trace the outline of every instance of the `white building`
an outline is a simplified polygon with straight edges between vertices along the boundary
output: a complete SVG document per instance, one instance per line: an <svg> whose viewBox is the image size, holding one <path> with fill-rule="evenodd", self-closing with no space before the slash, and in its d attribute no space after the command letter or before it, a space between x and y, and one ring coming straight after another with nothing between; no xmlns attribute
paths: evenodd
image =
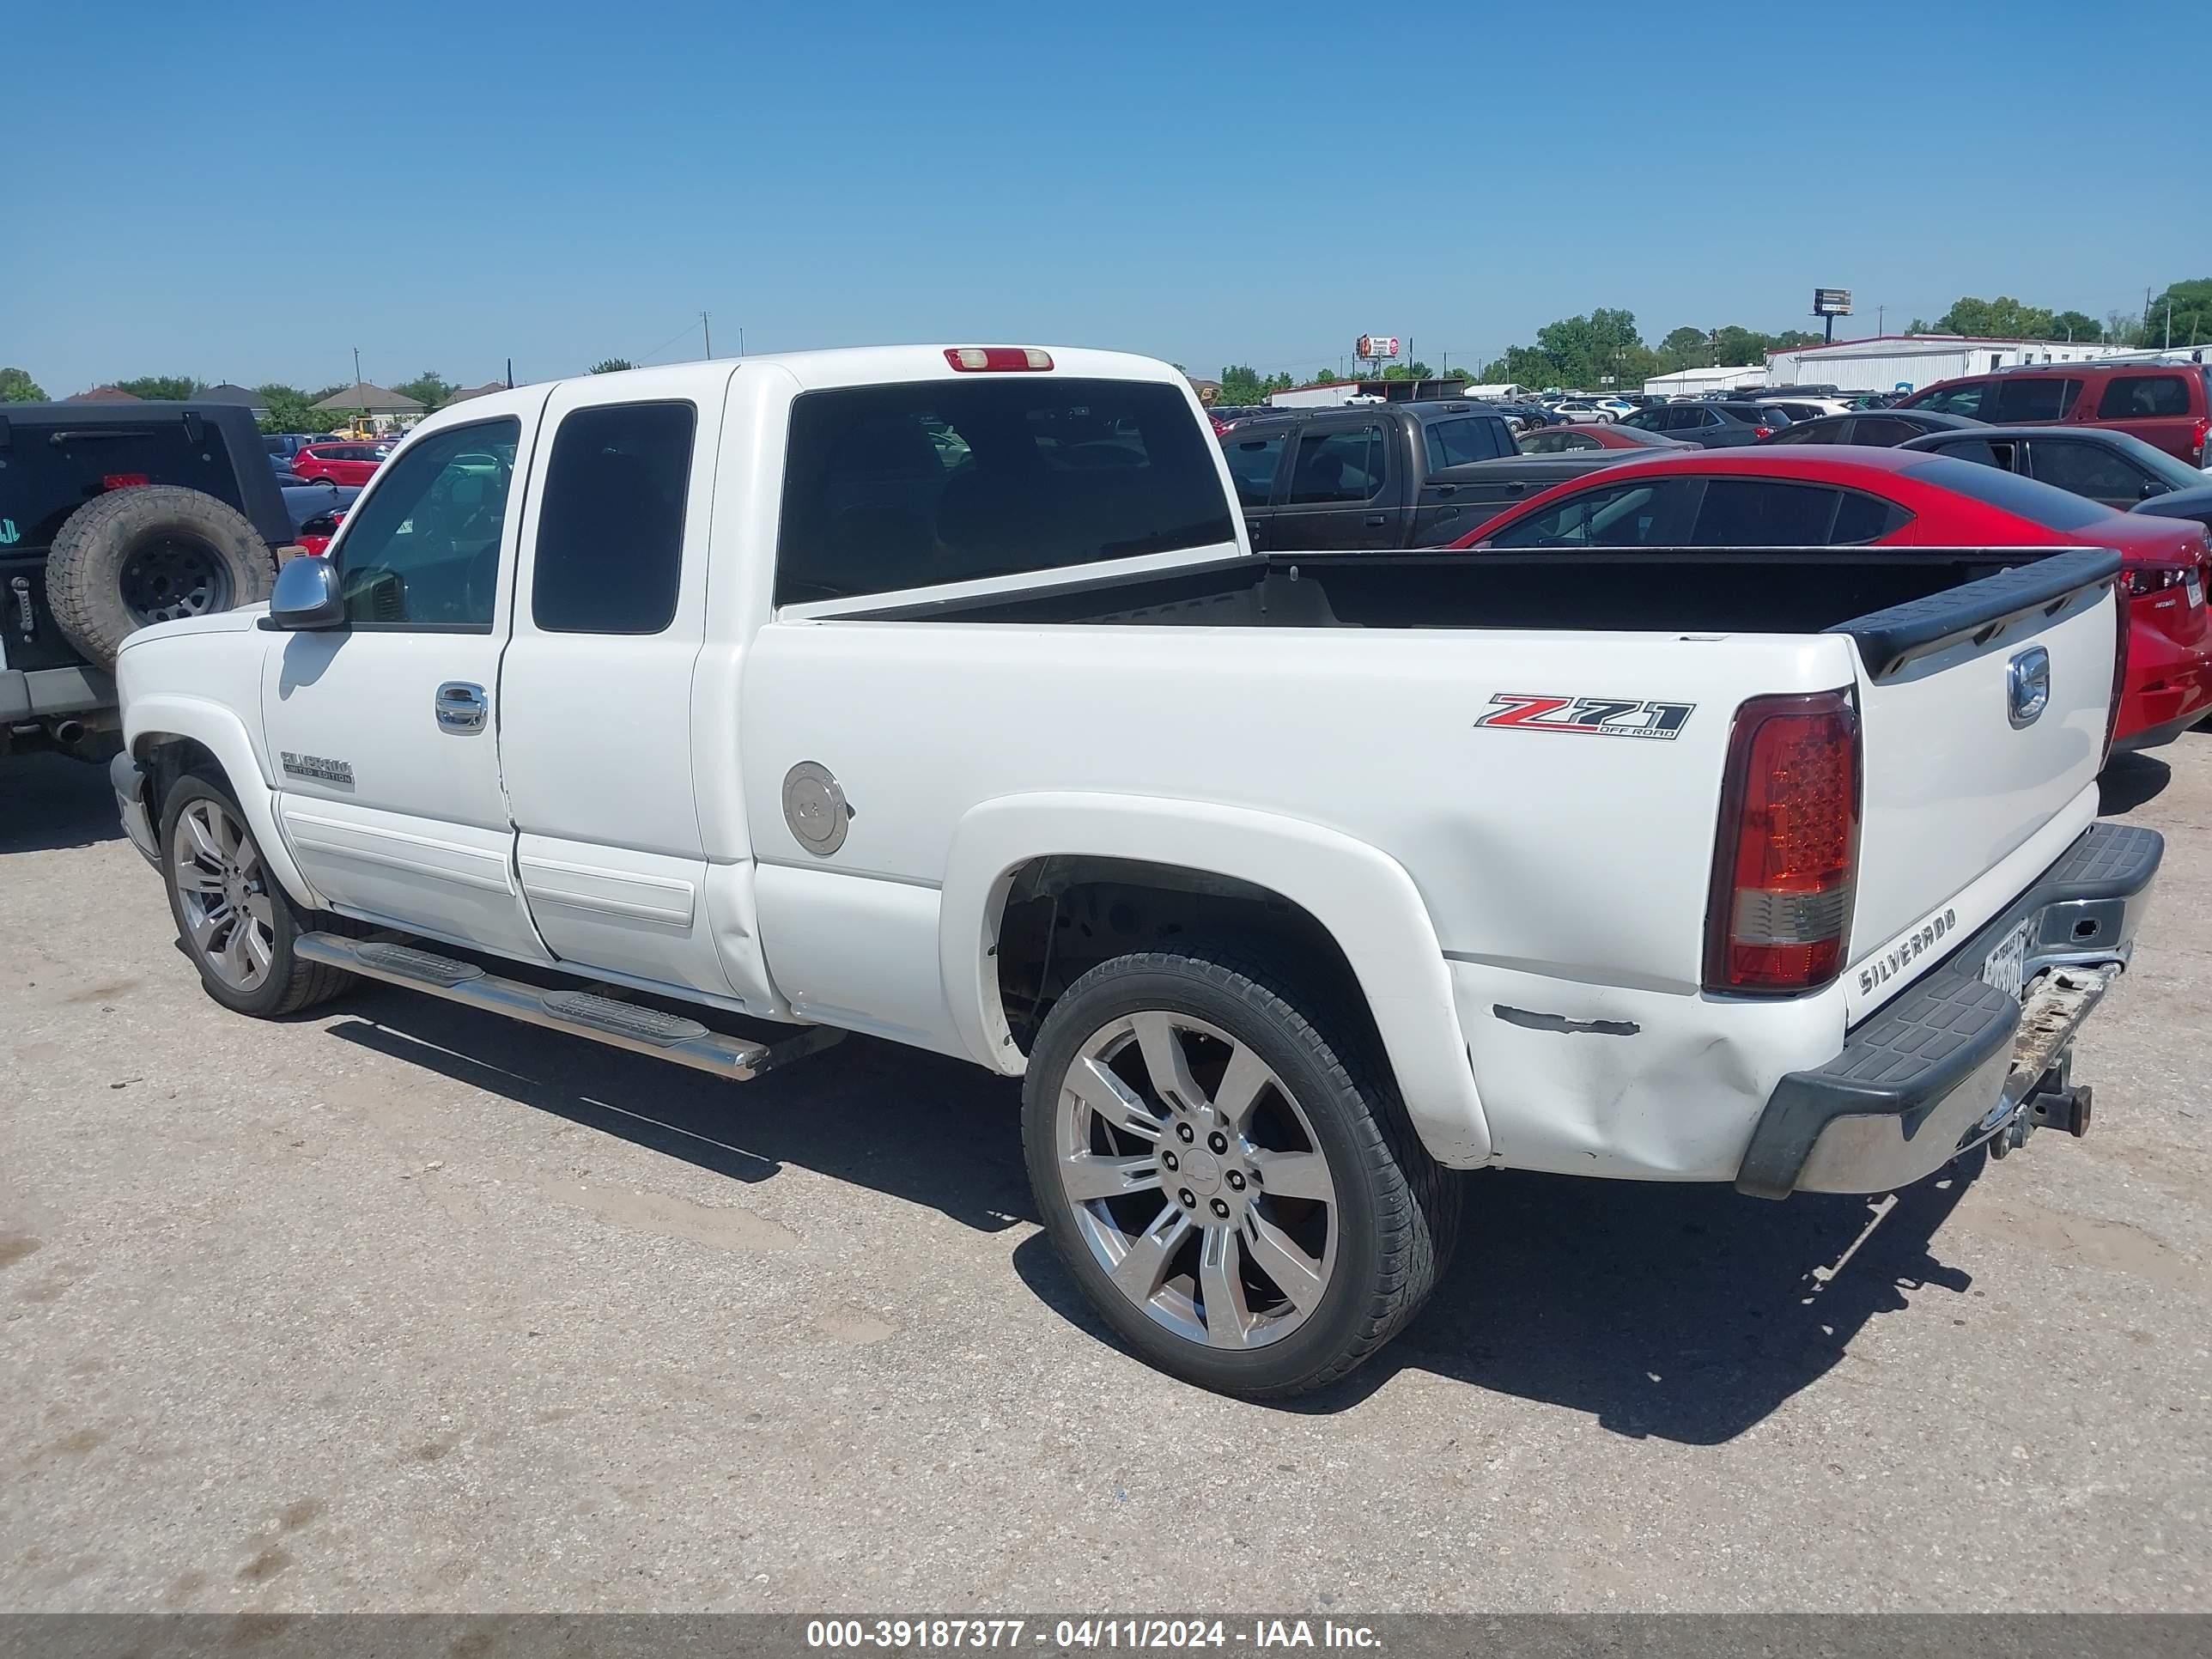
<svg viewBox="0 0 2212 1659"><path fill-rule="evenodd" d="M2129 348L2097 343L1945 336L1884 336L1784 349L1768 354L1765 384L1777 387L1806 384L1829 384L1847 391L1916 390L1938 381L2017 365L2091 362L2129 355Z"/></svg>
<svg viewBox="0 0 2212 1659"><path fill-rule="evenodd" d="M1645 394L1674 397L1696 397L1706 392L1734 391L1765 385L1768 371L1765 366L1692 368L1645 380L1641 389Z"/></svg>

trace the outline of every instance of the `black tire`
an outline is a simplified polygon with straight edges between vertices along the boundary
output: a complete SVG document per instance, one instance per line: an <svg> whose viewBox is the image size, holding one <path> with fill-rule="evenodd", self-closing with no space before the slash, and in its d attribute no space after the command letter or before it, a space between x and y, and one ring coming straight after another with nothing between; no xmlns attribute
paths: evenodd
<svg viewBox="0 0 2212 1659"><path fill-rule="evenodd" d="M161 827L161 870L180 944L198 969L204 989L211 998L234 1012L261 1018L277 1018L301 1011L337 995L349 986L354 977L341 969L299 958L292 947L301 933L312 931L356 933L362 930L345 918L300 909L262 864L270 913L270 960L265 978L249 990L240 990L225 982L193 938L178 878L177 840L180 819L196 802L212 801L242 825L245 821L234 797L220 775L194 770L179 778L164 799Z"/></svg>
<svg viewBox="0 0 2212 1659"><path fill-rule="evenodd" d="M1267 964L1237 963L1221 956L1157 953L1122 957L1088 971L1054 1004L1038 1032L1024 1087L1024 1148L1038 1211L1064 1264L1108 1324L1148 1364L1205 1389L1253 1399L1291 1397L1336 1382L1372 1356L1419 1310L1443 1270L1460 1224L1462 1178L1430 1158L1413 1131L1387 1068L1353 1023L1324 1032L1282 992L1296 981ZM1315 1310L1279 1341L1249 1349L1214 1347L1169 1329L1115 1287L1085 1240L1059 1175L1056 1131L1065 1079L1085 1042L1115 1019L1151 1010L1195 1017L1252 1048L1302 1107L1335 1188L1336 1260Z"/></svg>
<svg viewBox="0 0 2212 1659"><path fill-rule="evenodd" d="M125 638L140 627L179 616L234 609L268 599L273 584L273 563L268 545L244 514L211 495L179 485L148 485L111 491L81 507L66 520L52 542L46 573L47 599L56 623L72 645L98 668L111 669Z"/></svg>

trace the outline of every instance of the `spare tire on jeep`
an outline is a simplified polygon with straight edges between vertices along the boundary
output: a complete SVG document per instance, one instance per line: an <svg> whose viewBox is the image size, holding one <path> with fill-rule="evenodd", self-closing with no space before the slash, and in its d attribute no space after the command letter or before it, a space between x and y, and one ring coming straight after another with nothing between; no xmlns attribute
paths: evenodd
<svg viewBox="0 0 2212 1659"><path fill-rule="evenodd" d="M217 613L268 599L275 568L269 546L244 514L210 495L180 486L154 484L113 490L79 507L64 524L52 542L46 570L47 604L59 629L88 660L103 669L112 668L125 637L142 626L188 616Z"/></svg>

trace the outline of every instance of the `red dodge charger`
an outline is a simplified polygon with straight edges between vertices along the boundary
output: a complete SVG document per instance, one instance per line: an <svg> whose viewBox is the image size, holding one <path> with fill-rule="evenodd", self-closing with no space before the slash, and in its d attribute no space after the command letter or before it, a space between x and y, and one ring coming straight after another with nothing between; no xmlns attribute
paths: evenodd
<svg viewBox="0 0 2212 1659"><path fill-rule="evenodd" d="M1523 549L1549 546L1815 546L1856 544L1940 548L2087 545L2111 547L2121 552L2130 611L2129 662L2114 737L2119 749L2143 749L2170 742L2212 709L2212 632L2206 617L2207 540L2204 528L2190 521L2115 514L2098 503L2022 477L1960 459L1896 449L1844 447L1695 452L1629 461L1550 489L1491 520L1452 545Z"/></svg>

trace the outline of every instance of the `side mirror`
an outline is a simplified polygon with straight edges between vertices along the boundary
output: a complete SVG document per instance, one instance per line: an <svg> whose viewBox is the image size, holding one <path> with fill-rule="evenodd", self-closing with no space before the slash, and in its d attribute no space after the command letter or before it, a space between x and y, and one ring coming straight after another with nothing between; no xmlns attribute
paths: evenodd
<svg viewBox="0 0 2212 1659"><path fill-rule="evenodd" d="M347 620L338 569L321 556L295 556L280 568L273 591L269 615L263 626L278 631L324 631L345 628Z"/></svg>
<svg viewBox="0 0 2212 1659"><path fill-rule="evenodd" d="M2160 481L2154 479L2148 479L2142 483L2139 494L2141 499L2148 500L2167 492L2166 488Z"/></svg>

